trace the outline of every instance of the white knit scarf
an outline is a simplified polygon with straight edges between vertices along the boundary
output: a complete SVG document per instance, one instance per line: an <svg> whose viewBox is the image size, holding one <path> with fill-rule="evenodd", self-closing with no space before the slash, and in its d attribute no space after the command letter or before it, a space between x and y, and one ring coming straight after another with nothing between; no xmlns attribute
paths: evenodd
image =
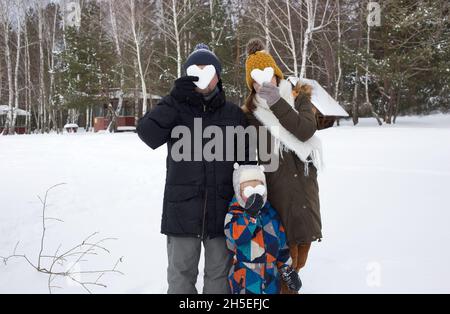
<svg viewBox="0 0 450 314"><path fill-rule="evenodd" d="M305 175L308 176L308 165L311 161L308 161L308 157L310 157L317 170L323 169L322 144L320 139L315 135L306 142L301 141L282 126L278 119L267 104L266 100L261 98L258 94L256 94L253 101L257 108L253 113L257 120L267 128L275 140L275 144L274 153L282 156L282 151L293 151L301 161L305 163ZM292 108L298 115L298 112L295 108L295 100L292 94L292 87L291 83L285 80L281 80L279 87L281 96Z"/></svg>

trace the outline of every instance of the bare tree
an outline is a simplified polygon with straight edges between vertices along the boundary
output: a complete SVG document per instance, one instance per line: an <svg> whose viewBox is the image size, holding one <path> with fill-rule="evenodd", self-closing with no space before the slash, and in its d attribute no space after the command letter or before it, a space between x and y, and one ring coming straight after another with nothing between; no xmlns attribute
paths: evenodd
<svg viewBox="0 0 450 314"><path fill-rule="evenodd" d="M16 12L16 55L14 75L14 95L15 93L14 102L14 111L10 127L9 134L15 134L15 128L17 119L17 115L19 108L19 98L20 94L19 87L19 69L21 53L22 24L22 20L23 4L21 0L15 0L14 4Z"/></svg>
<svg viewBox="0 0 450 314"><path fill-rule="evenodd" d="M288 72L294 75L298 75L298 46L295 40L293 19L292 12L292 2L287 0L283 1L275 1L257 0L255 10L250 10L250 14L252 14L252 20L258 23L260 27L264 30L264 36L267 44L267 49L271 49L275 55ZM288 52L287 55L283 53L284 50Z"/></svg>
<svg viewBox="0 0 450 314"><path fill-rule="evenodd" d="M275 1L257 0L255 9L250 11L256 21L264 31L264 35L271 48L275 55L289 73L303 78L306 74L306 70L309 54L309 47L314 34L323 30L332 23L334 15L334 7L329 0L325 2L318 0L308 0L297 2L287 0L281 1ZM299 29L305 29L300 40L297 39L297 34ZM301 51L301 64L299 64L299 57ZM302 27L305 22L307 27Z"/></svg>
<svg viewBox="0 0 450 314"><path fill-rule="evenodd" d="M115 131L117 123L116 122L116 118L120 113L123 107L125 87L125 72L124 68L123 59L122 47L120 41L119 33L117 23L117 16L116 9L117 11L117 6L115 1L109 1L108 6L109 10L109 14L111 27L110 27L115 48L118 60L119 71L120 79L120 89L118 94L119 98L118 104L115 112L112 116L112 119L108 127L108 131L111 132Z"/></svg>
<svg viewBox="0 0 450 314"><path fill-rule="evenodd" d="M12 124L13 116L14 90L13 81L12 62L11 57L10 38L11 16L9 1L4 0L0 2L0 16L3 28L4 40L4 47L6 62L7 69L8 87L8 111L6 119L6 123L3 131L3 135L9 134L8 133Z"/></svg>
<svg viewBox="0 0 450 314"><path fill-rule="evenodd" d="M142 105L142 113L147 112L148 101L149 95L148 90L147 77L149 68L152 58L152 46L150 42L152 39L152 30L149 26L149 21L155 13L154 10L155 1L129 0L124 1L112 0L114 4L111 8L114 14L112 22L116 24L119 41L132 53L133 57L130 67L132 68L135 63L137 66L136 70L139 77L140 87L143 102ZM117 42L115 42L116 52L118 53L117 47ZM125 53L121 50L121 54ZM135 114L140 114L136 112Z"/></svg>
<svg viewBox="0 0 450 314"><path fill-rule="evenodd" d="M306 74L306 71L309 45L313 38L314 33L316 33L322 30L332 23L332 20L334 8L331 4L329 0L326 0L325 5L321 8L322 12L319 24L317 24L319 4L323 1L317 0L305 0L306 9L307 13L307 27L304 34L303 38L302 61L300 73L300 78L304 78Z"/></svg>
<svg viewBox="0 0 450 314"><path fill-rule="evenodd" d="M382 121L378 115L375 111L373 105L370 100L369 89L369 79L370 75L369 62L369 57L371 52L370 48L371 36L371 27L370 23L367 23L367 27L366 48L366 52L368 60L366 61L365 70L365 77L364 81L365 91L365 106L368 107L372 115L377 121L380 126L382 125Z"/></svg>
<svg viewBox="0 0 450 314"><path fill-rule="evenodd" d="M343 71L342 70L342 55L341 57L342 41L341 20L341 13L340 0L336 0L336 8L337 14L336 12L337 18L336 16L337 34L337 45L338 49L337 56L337 65L338 71L336 80L335 85L335 99L338 100L339 96L340 82L341 84L342 75Z"/></svg>
<svg viewBox="0 0 450 314"><path fill-rule="evenodd" d="M136 11L135 0L129 0L128 2L130 13L130 24L135 46L136 57L141 81L141 85L143 101L143 107L142 111L144 114L147 110L147 86L146 86L144 69L142 61L141 48L141 42L143 37L140 20L138 20Z"/></svg>
<svg viewBox="0 0 450 314"><path fill-rule="evenodd" d="M0 259L6 267L11 259L23 259L36 271L47 276L47 285L49 293L52 294L53 290L61 287L55 285L55 280L59 278L64 278L73 281L91 295L93 287L108 287L100 280L107 274L118 274L123 275L123 273L117 269L118 265L122 262L123 258L119 258L111 268L89 270L80 270L80 264L86 261L87 257L99 255L101 252L110 254L110 251L105 247L105 243L117 239L113 238L104 238L97 240L94 238L99 235L96 231L87 237L80 243L63 252L61 244L53 254L45 254L45 249L47 230L47 221L63 222L61 219L47 216L48 200L49 193L54 189L65 184L63 183L52 186L48 189L43 198L38 196L42 206L41 235L39 243L39 252L34 262L28 255L17 253L19 241L15 246L12 254L6 257L0 256Z"/></svg>
<svg viewBox="0 0 450 314"><path fill-rule="evenodd" d="M270 48L271 38L269 30L269 0L265 0L264 3L264 26L263 24L264 29L265 45L269 50Z"/></svg>
<svg viewBox="0 0 450 314"><path fill-rule="evenodd" d="M47 28L46 34L48 39L47 45L48 44L47 52L48 58L48 71L50 79L49 86L49 93L48 97L49 111L48 109L49 116L49 120L52 124L52 128L58 132L60 131L58 126L57 119L57 109L55 99L55 90L56 88L55 83L56 61L57 33L59 10L59 5L54 4L54 12L52 22L52 26Z"/></svg>
<svg viewBox="0 0 450 314"><path fill-rule="evenodd" d="M168 57L176 63L176 77L180 77L182 74L182 40L184 32L188 32L188 27L199 12L199 10L187 10L188 2L181 2L177 0L167 0L160 3L162 9L157 12L157 18L153 21L159 32L161 32L169 41L174 47L175 52L173 55L168 52ZM216 34L211 34L216 40Z"/></svg>
<svg viewBox="0 0 450 314"><path fill-rule="evenodd" d="M47 104L46 97L45 74L46 68L45 70L44 49L44 27L43 4L39 1L37 6L38 16L38 28L39 50L39 103L38 128L40 128L40 132L43 133L47 130Z"/></svg>
<svg viewBox="0 0 450 314"><path fill-rule="evenodd" d="M30 43L29 39L27 22L25 20L24 25L24 31L25 51L24 55L25 87L25 98L26 108L27 114L25 118L26 120L25 125L27 134L31 133L31 120L32 90L31 71L30 48Z"/></svg>
<svg viewBox="0 0 450 314"><path fill-rule="evenodd" d="M225 27L218 25L217 16L215 10L220 1L216 0L209 0L210 25L211 31L210 29L211 39L211 48L214 52L215 47L219 46L222 43ZM188 46L190 45L186 45L186 55L191 49L192 48ZM225 23L230 18L229 14L227 14ZM191 11L189 7L189 11L186 12L186 16L190 10ZM190 33L189 31L188 36Z"/></svg>

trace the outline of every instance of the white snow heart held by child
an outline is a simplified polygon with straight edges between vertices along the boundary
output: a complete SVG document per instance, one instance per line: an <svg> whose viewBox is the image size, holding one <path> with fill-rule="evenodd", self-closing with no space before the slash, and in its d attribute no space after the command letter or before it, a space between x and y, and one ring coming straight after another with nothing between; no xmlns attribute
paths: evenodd
<svg viewBox="0 0 450 314"><path fill-rule="evenodd" d="M279 294L281 290L281 281L283 281L291 291L298 292L302 286L298 274L292 267L292 261L284 227L277 212L266 199L268 194L263 166L251 165L241 165L235 164L235 170L233 176L233 181L235 196L231 203L225 221L225 234L227 238L227 245L232 254L233 264L228 278L232 294Z"/></svg>

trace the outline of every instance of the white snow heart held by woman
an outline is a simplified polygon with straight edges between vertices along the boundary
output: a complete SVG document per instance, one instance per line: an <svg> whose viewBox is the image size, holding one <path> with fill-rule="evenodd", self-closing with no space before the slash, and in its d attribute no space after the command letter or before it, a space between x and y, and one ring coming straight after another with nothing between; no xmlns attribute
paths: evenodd
<svg viewBox="0 0 450 314"><path fill-rule="evenodd" d="M138 136L153 150L167 144L168 149L166 182L163 200L161 231L167 238L168 271L167 269L168 293L179 294L197 293L196 283L201 252L204 246L205 261L203 294L251 293L296 294L302 286L298 273L305 265L311 243L322 239L317 172L322 164L322 150L320 141L315 135L317 125L311 102L311 87L299 83L294 86L284 78L283 73L258 39L249 41L245 72L249 95L242 108L226 100L222 80L222 65L217 56L204 44L197 45L184 64L184 75L175 81L169 94L162 99L155 108L144 115L137 127ZM172 135L177 126L188 130L194 136L196 123L200 119L202 128L211 127L222 131L225 157L212 160L202 155L208 141L202 141L182 153L193 158L174 158L171 153L179 138ZM226 127L240 127L244 130L261 128L270 136L264 137L257 130L238 145L245 150L244 158L230 158L230 148L224 144L235 141L235 133L226 133ZM252 143L264 142L271 157L278 159L278 168L264 171L264 164L271 164Z"/></svg>

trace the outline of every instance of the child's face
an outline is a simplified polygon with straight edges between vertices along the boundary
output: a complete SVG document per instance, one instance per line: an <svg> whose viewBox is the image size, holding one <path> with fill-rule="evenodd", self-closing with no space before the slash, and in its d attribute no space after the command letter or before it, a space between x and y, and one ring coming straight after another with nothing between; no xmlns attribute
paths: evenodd
<svg viewBox="0 0 450 314"><path fill-rule="evenodd" d="M259 185L263 185L264 184L262 181L256 180L252 180L254 181L247 181L240 184L240 193L241 197L245 204L247 202L248 198L249 197L245 196L244 191L246 187L250 187L249 186L254 188Z"/></svg>

